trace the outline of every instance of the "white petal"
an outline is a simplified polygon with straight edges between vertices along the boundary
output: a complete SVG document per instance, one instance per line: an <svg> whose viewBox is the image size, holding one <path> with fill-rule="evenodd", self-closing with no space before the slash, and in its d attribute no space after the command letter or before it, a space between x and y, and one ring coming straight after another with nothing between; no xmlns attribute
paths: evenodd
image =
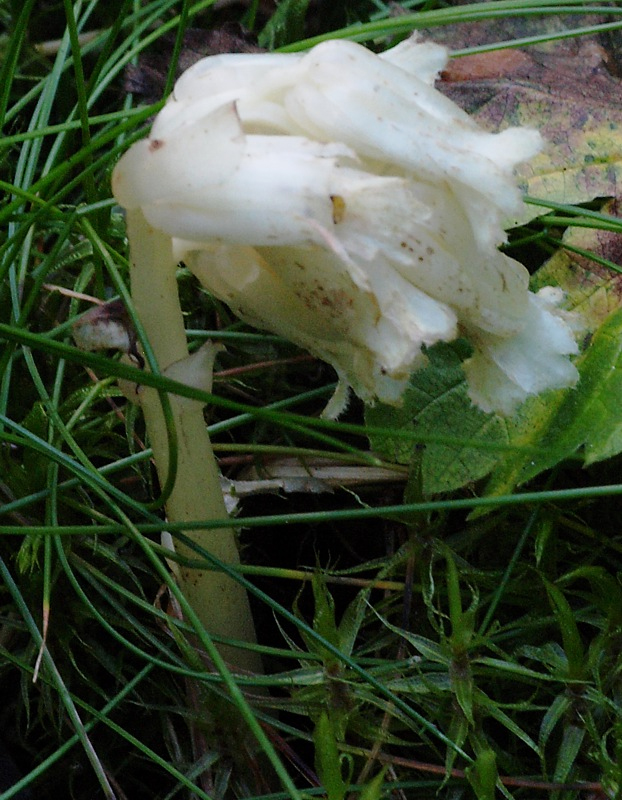
<svg viewBox="0 0 622 800"><path fill-rule="evenodd" d="M304 79L286 95L285 102L291 116L320 138L343 141L366 157L398 165L427 181L445 180L463 184L487 199L499 225L497 241L502 239L500 218L520 208L520 197L511 176L511 167L540 150L541 140L537 132L524 129L510 129L500 134L490 134L477 127L469 116L437 91L396 66L376 57L364 48L349 42L326 42L313 49L302 63L309 69ZM335 73L340 75L339 81L334 80Z"/></svg>
<svg viewBox="0 0 622 800"><path fill-rule="evenodd" d="M199 169L193 180L181 181L162 200L145 198L144 213L150 224L178 238L200 241L223 241L241 244L267 245L312 244L323 240L317 226L329 230L333 225L333 196L341 194L349 180L356 179L357 171L336 169L337 164L356 158L347 148L325 145L297 137L248 136L245 140L244 154L226 182L199 182L203 177ZM195 159L200 161L201 153L188 151L185 157L189 166ZM381 188L393 179L373 178Z"/></svg>
<svg viewBox="0 0 622 800"><path fill-rule="evenodd" d="M521 387L509 380L505 372L501 369L484 353L477 353L464 367L467 378L469 397L473 404L486 412L494 412L504 415L511 415L520 403L524 402L528 395Z"/></svg>
<svg viewBox="0 0 622 800"><path fill-rule="evenodd" d="M186 263L203 284L252 324L279 333L332 364L347 379L359 396L371 400L378 398L395 403L404 388L414 365L422 360L421 345L456 338L456 316L449 307L430 298L403 279L379 269L369 290L362 289L348 271L348 266L321 248L251 248L213 246L187 254Z"/></svg>
<svg viewBox="0 0 622 800"><path fill-rule="evenodd" d="M366 102L379 100L387 89L392 96L400 97L408 106L416 107L433 119L443 122L449 119L459 120L466 129L474 131L480 130L471 117L454 103L429 85L429 71L424 72L423 80L403 67L403 54L398 53L400 64L391 63L390 58L380 58L362 45L343 40L331 40L319 44L305 55L300 65L301 73L305 70L304 79L297 84L308 83L321 88L331 88L344 85L356 92L357 101L348 105L354 111L362 94L368 95ZM338 74L339 80L334 79Z"/></svg>
<svg viewBox="0 0 622 800"><path fill-rule="evenodd" d="M372 184L362 181L347 194L343 219L334 230L352 258L373 263L378 259L388 260L402 277L432 297L451 305L462 318L483 329L502 335L516 334L522 327L527 301L528 274L526 269L491 246L484 250L479 245L462 207L446 188L395 180L394 185L375 191Z"/></svg>
<svg viewBox="0 0 622 800"><path fill-rule="evenodd" d="M175 205L180 197L190 194L198 196L208 188L213 189L222 184L234 174L244 154L245 139L234 106L229 104L203 117L196 117L191 121L184 121L181 132L164 138L150 137L134 144L121 158L114 171L112 180L115 197L127 209L164 202L169 206Z"/></svg>
<svg viewBox="0 0 622 800"><path fill-rule="evenodd" d="M201 60L182 75L175 85L172 101L163 110L160 115L166 115L171 104L173 113L179 113L177 109L187 107L202 107L208 110L235 102L246 133L286 133L299 134L303 131L291 119L283 107L283 94L298 81L302 54L225 54Z"/></svg>
<svg viewBox="0 0 622 800"><path fill-rule="evenodd" d="M446 48L433 42L421 41L416 34L404 40L397 45L385 51L379 55L381 59L395 65L424 83L433 86L440 72L448 62L448 52Z"/></svg>
<svg viewBox="0 0 622 800"><path fill-rule="evenodd" d="M175 84L173 95L174 99L182 104L195 102L207 96L229 95L229 99L236 99L243 94L249 94L259 92L265 96L293 83L297 80L296 69L304 54L256 53L249 54L237 53L235 54L223 54L201 59L182 74Z"/></svg>
<svg viewBox="0 0 622 800"><path fill-rule="evenodd" d="M574 385L578 379L578 372L567 356L579 352L571 330L566 321L552 309L546 297L529 293L529 304L523 330L514 336L504 339L485 334L481 336L476 353L465 366L471 400L485 410L498 410L504 413L511 413L517 404L531 395L552 389L558 389Z"/></svg>

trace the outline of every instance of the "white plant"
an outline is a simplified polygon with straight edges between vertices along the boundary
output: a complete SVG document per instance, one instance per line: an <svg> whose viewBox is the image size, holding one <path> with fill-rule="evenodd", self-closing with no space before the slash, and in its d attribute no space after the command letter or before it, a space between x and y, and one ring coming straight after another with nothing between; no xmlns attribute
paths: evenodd
<svg viewBox="0 0 622 800"><path fill-rule="evenodd" d="M202 284L253 325L279 333L335 366L342 388L329 410L338 414L349 386L367 402L399 403L411 373L425 362L425 347L464 335L473 343L474 355L464 366L471 398L480 408L509 413L528 395L574 384L578 375L568 356L577 350L572 332L550 296L529 293L526 268L497 250L505 238L503 223L521 212L522 202L512 170L541 150L541 136L534 130L513 127L497 134L488 133L434 87L434 79L448 58L444 48L412 38L380 55L348 41L326 41L304 54L228 54L203 59L181 76L169 101L157 117L148 138L133 145L118 164L113 177L114 195L128 211L130 241L134 256L132 290L136 306L163 369L186 355L174 278L175 264L182 259ZM170 326L178 343L171 351ZM195 519L208 511L188 511ZM184 414L176 420L183 434Z"/></svg>
<svg viewBox="0 0 622 800"><path fill-rule="evenodd" d="M411 373L425 361L421 347L465 335L476 349L466 371L471 397L481 408L509 413L530 394L574 384L578 376L567 356L577 351L573 333L551 303L529 293L526 269L496 249L505 238L502 222L520 212L522 202L512 168L541 149L541 136L532 129L512 128L490 135L433 87L434 78L447 59L445 49L411 39L378 56L348 41L328 41L303 54L229 54L203 59L181 76L168 103L158 116L148 139L134 145L116 168L113 190L127 209L140 209L152 226L171 237L175 258L182 259L199 280L247 321L285 336L333 365L341 379L365 400L398 403Z"/></svg>

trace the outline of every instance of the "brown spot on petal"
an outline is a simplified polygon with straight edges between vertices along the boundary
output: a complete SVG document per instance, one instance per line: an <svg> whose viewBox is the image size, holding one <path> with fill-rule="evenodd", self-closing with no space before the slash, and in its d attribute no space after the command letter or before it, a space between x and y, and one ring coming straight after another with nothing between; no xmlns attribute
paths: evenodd
<svg viewBox="0 0 622 800"><path fill-rule="evenodd" d="M158 139L152 139L149 143L149 149L150 151L154 151L158 150L164 146L165 144L164 140Z"/></svg>

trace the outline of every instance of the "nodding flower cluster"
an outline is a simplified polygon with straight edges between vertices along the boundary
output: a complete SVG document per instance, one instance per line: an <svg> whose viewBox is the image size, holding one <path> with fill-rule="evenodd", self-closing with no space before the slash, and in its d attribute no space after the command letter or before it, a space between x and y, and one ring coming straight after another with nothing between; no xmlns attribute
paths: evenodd
<svg viewBox="0 0 622 800"><path fill-rule="evenodd" d="M379 55L349 41L327 41L302 54L226 54L203 59L182 75L146 140L134 144L117 164L113 179L114 195L126 209L140 208L150 225L171 237L175 254L213 294L249 323L282 335L333 365L341 382L365 400L398 404L412 372L425 363L425 347L464 336L474 348L464 367L472 402L487 411L510 413L529 395L574 384L579 375L567 356L577 352L574 335L558 309L556 292L530 293L526 268L497 250L505 238L503 222L520 212L522 202L512 169L541 150L541 136L533 129L513 128L494 134L483 131L466 113L434 88L434 80L448 57L443 47L412 38Z"/></svg>

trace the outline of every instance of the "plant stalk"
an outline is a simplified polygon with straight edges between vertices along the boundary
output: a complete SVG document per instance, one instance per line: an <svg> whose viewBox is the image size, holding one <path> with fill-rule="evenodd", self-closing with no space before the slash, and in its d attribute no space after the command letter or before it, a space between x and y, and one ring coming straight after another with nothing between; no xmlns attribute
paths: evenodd
<svg viewBox="0 0 622 800"><path fill-rule="evenodd" d="M170 238L150 226L139 209L126 212L131 260L131 292L135 307L161 371L189 356L176 279L176 266ZM218 470L200 404L169 395L178 442L178 459L176 479L166 505L167 519L172 522L223 519L227 517ZM179 579L183 591L208 633L252 643L257 641L246 590L230 578L213 571L181 567ZM142 388L140 399L160 484L164 487L169 469L168 433L157 390ZM225 529L189 531L188 536L223 562L230 564L240 563L233 529ZM221 645L220 651L231 666L261 673L260 656L251 650ZM174 547L179 555L197 560L197 554L178 542Z"/></svg>

